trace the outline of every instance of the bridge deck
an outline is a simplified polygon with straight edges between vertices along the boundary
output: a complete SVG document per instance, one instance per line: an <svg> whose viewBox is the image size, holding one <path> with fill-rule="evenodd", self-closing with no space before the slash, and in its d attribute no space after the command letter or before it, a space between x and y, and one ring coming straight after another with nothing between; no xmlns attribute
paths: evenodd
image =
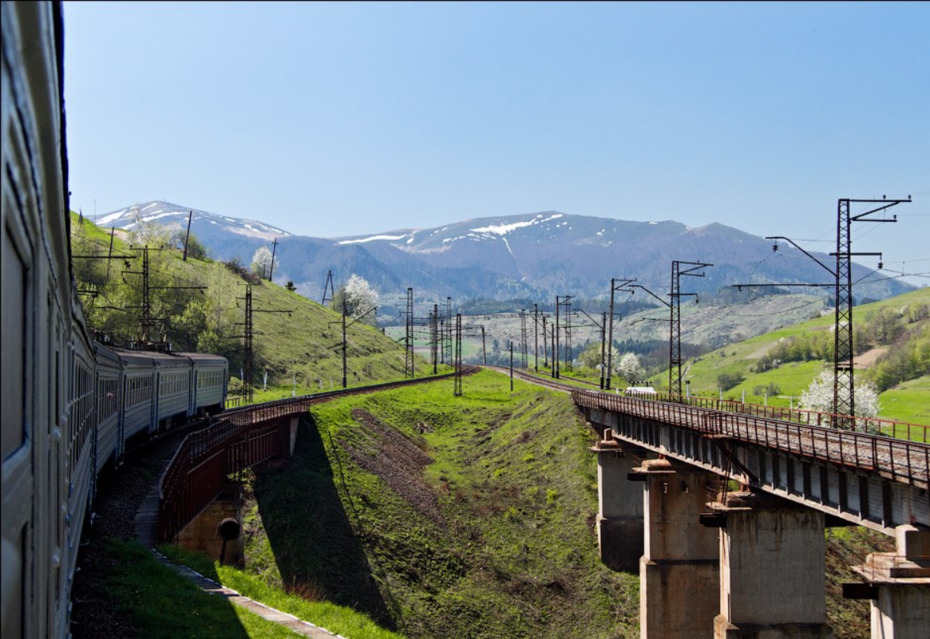
<svg viewBox="0 0 930 639"><path fill-rule="evenodd" d="M928 469L930 465L930 445L883 436L812 425L799 424L776 419L724 412L675 403L641 399L590 391L577 390L572 393L574 402L580 406L616 412L674 425L715 437L732 439L836 464L879 475L884 478L926 489L928 485Z"/></svg>

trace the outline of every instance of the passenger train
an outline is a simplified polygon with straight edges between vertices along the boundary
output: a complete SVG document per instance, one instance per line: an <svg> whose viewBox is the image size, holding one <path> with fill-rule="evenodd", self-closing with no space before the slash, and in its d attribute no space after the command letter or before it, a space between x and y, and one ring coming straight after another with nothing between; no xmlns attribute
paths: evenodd
<svg viewBox="0 0 930 639"><path fill-rule="evenodd" d="M2 2L2 212L0 216L0 247L2 288L0 377L2 404L2 637L64 637L69 634L70 594L82 531L91 511L98 475L107 464L118 464L130 443L141 440L199 414L221 411L227 391L228 361L217 355L123 350L91 339L74 286L70 257L68 172L63 94L63 30L61 3Z"/></svg>

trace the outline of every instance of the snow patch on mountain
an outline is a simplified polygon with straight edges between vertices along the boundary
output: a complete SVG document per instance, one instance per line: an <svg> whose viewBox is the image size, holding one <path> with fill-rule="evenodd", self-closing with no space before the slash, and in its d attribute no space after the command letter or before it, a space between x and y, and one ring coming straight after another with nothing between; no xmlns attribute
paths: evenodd
<svg viewBox="0 0 930 639"><path fill-rule="evenodd" d="M371 241L386 240L390 241L399 240L406 238L407 234L401 235L375 235L362 238L338 241L337 244L342 245L366 243Z"/></svg>
<svg viewBox="0 0 930 639"><path fill-rule="evenodd" d="M110 212L97 217L94 222L102 226L112 226L123 229L131 229L137 226L140 222L147 223L174 217L178 218L176 223L172 220L168 227L183 226L189 213L193 213L193 221L204 220L214 225L219 226L232 233L244 236L268 241L290 235L287 231L255 220L240 219L224 216L163 201L153 201L145 203L137 203L116 211Z"/></svg>
<svg viewBox="0 0 930 639"><path fill-rule="evenodd" d="M516 222L508 224L492 225L469 229L474 233L488 233L496 235L503 236L517 229L544 223L556 219L565 217L560 213L549 216L548 218L542 219L543 215L538 213L533 219L526 221Z"/></svg>

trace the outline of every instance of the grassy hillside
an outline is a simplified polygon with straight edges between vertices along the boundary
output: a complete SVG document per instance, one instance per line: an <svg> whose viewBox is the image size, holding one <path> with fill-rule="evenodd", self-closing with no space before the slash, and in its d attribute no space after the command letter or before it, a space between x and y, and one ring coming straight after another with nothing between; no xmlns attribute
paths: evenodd
<svg viewBox="0 0 930 639"><path fill-rule="evenodd" d="M179 250L150 251L152 286L207 286L206 291L156 289L153 293L153 315L169 318L165 334L175 350L193 350L218 353L230 358L230 374L239 377L242 360L242 342L244 302L248 273L237 272L220 262L190 258L184 263ZM263 280L256 280L252 287L254 309L287 310L291 313L254 313L256 366L255 379L260 385L265 368L269 376L269 384L286 387L288 394L296 379L297 393L325 389L341 385L341 316L333 311L282 287ZM119 346L138 336L138 311L131 308L141 303L141 276L122 272L141 270L141 258L126 263L122 259L112 261L107 279L107 260L75 259L75 272L82 290L96 289L97 295L81 295L90 326L111 336ZM356 322L347 330L348 384L352 385L403 377L404 348L372 326ZM109 233L86 220L80 225L75 215L72 220L72 244L74 255L107 254ZM128 235L114 239L114 255L131 255ZM425 362L421 359L418 372L427 373ZM165 239L156 237L153 245Z"/></svg>
<svg viewBox="0 0 930 639"><path fill-rule="evenodd" d="M882 393L880 397L883 413L894 416L898 419L921 424L930 424L930 375L925 375L920 377L900 384Z"/></svg>
<svg viewBox="0 0 930 639"><path fill-rule="evenodd" d="M451 380L336 401L313 408L311 423L302 425L297 454L285 468L261 472L255 480L252 511L247 523L246 568L272 583L356 608L411 637L581 637L636 636L638 576L609 571L599 563L592 527L597 508L594 458L588 450L592 438L567 397L516 381L512 396L505 376L484 372L465 378L465 397L453 398Z"/></svg>
<svg viewBox="0 0 930 639"><path fill-rule="evenodd" d="M768 404L786 407L801 394L832 359L832 350L827 358L815 356L805 361L769 361L764 367L759 364L778 352L779 345L798 343L821 343L832 349L833 314L824 316L725 346L690 360L684 366L685 378L691 380L691 393L718 396L720 375L727 375L734 381L743 379L723 392L723 397L738 399L744 394L747 402L763 402L765 389L770 390ZM900 366L897 360L909 355L926 362L927 341L930 336L930 318L925 317L925 309L930 303L930 288L925 288L878 302L856 307L854 311L854 325L857 329L857 378L879 382L880 390L890 370ZM923 374L914 379L892 384L880 394L880 417L930 424L930 397L927 376ZM667 386L667 370L653 376L651 381L659 387ZM896 318L897 328L882 335L883 322L887 322ZM878 341L860 349L858 345L867 339Z"/></svg>

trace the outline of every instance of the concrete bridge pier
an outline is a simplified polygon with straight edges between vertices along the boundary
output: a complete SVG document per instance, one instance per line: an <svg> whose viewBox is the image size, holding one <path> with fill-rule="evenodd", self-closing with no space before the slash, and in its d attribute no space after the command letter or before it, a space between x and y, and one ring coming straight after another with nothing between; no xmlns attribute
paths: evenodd
<svg viewBox="0 0 930 639"><path fill-rule="evenodd" d="M825 549L823 513L774 498L747 492L730 492L723 501L710 504L712 513L710 525L720 525L719 546L720 568L719 613L714 620L714 639L758 638L773 639L805 639L833 637L826 623L825 604Z"/></svg>
<svg viewBox="0 0 930 639"><path fill-rule="evenodd" d="M612 432L609 428L604 431L603 437L591 450L597 454L599 511L597 516L596 529L601 562L613 570L631 572L636 570L643 551L643 506L642 491L639 485L628 480L628 475L639 462L634 456L631 449L622 447L612 436Z"/></svg>
<svg viewBox="0 0 930 639"><path fill-rule="evenodd" d="M631 478L644 482L643 498L644 510L644 553L640 561L640 625L642 639L681 639L709 636L718 607L718 552L717 531L700 525L699 515L703 511L715 478L710 474L692 467L673 465L665 458L646 461L631 474Z"/></svg>
<svg viewBox="0 0 930 639"><path fill-rule="evenodd" d="M864 564L852 568L864 577L866 584L855 584L866 587L863 596L871 599L871 638L876 639L915 639L927 637L930 627L930 530L910 525L896 526L896 551L888 553L869 553ZM847 592L848 585L844 585L844 595L851 596ZM859 598L857 593L853 593L852 597Z"/></svg>

